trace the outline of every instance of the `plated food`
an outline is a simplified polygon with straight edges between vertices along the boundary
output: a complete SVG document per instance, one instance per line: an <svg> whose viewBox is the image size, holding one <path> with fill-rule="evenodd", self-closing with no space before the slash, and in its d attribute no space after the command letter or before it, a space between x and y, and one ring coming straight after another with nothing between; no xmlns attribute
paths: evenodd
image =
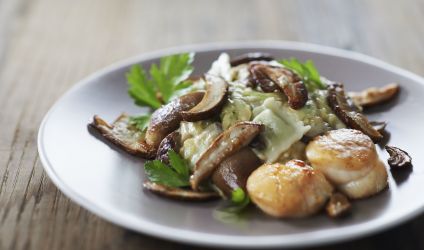
<svg viewBox="0 0 424 250"><path fill-rule="evenodd" d="M267 214L280 218L296 218L309 216L325 209L332 218L348 213L352 200L373 196L386 188L388 175L385 165L376 152L375 144L384 140L384 123L369 122L362 109L389 101L399 92L399 84L390 84L382 88L372 88L359 92L346 92L342 84L328 80L319 74L312 61L301 62L296 59L275 59L269 55L253 53L234 58L224 53L212 64L210 70L199 76L191 76L194 53L184 53L162 57L159 65L153 64L148 72L139 65L135 65L128 73L129 93L137 105L151 108L152 113L139 116L120 115L112 124L96 115L89 125L96 130L107 140L129 153L148 160L143 166L147 177L144 187L152 192L171 198L197 201L221 198L229 201L234 211L239 211L252 203ZM411 165L411 160L407 152L392 146L387 146L391 157L388 163L395 168L404 168Z"/></svg>

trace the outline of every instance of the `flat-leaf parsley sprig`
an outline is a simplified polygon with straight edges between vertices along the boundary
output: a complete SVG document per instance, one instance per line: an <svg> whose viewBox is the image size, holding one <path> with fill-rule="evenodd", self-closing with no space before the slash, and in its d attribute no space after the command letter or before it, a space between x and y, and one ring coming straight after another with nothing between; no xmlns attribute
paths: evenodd
<svg viewBox="0 0 424 250"><path fill-rule="evenodd" d="M133 126L137 129L141 131L143 131L146 129L147 129L151 116L150 114L144 114L146 115L134 116L130 116L129 119L129 125Z"/></svg>
<svg viewBox="0 0 424 250"><path fill-rule="evenodd" d="M147 106L156 109L162 105L167 103L176 91L189 87L191 85L185 80L189 77L193 70L192 64L194 57L194 53L184 53L161 57L159 65L152 64L149 70L149 75L141 65L134 65L126 75L129 86L128 92L134 101L136 105L143 106Z"/></svg>
<svg viewBox="0 0 424 250"><path fill-rule="evenodd" d="M179 154L172 150L168 150L169 165L167 165L162 162L158 160L149 161L145 163L144 167L147 177L151 182L161 184L166 186L175 188L180 187L186 187L190 185L189 181L190 173L189 168L184 159L181 158Z"/></svg>
<svg viewBox="0 0 424 250"><path fill-rule="evenodd" d="M294 71L302 77L308 89L325 89L327 88L326 84L323 83L320 78L320 75L312 60L308 60L304 63L303 64L298 60L295 58L291 58L288 60L280 60L279 63L290 69Z"/></svg>

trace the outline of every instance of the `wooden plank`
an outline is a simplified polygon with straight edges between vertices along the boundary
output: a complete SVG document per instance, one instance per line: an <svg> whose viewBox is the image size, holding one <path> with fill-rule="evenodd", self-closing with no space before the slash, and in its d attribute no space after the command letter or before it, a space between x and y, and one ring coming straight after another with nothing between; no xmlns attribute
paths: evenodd
<svg viewBox="0 0 424 250"><path fill-rule="evenodd" d="M77 81L92 72L119 59L160 48L190 43L232 40L282 39L312 42L358 51L375 56L424 75L423 63L424 39L424 2L411 0L391 2L380 0L340 1L336 0L296 1L259 0L207 1L185 0L177 1L155 0L98 0L86 1L46 0L30 1L0 0L0 108L0 212L0 249L186 249L190 247L138 234L113 225L93 215L72 202L59 192L44 173L37 155L36 134L41 119L55 100ZM324 247L319 249L379 249L424 248L424 242L420 233L424 228L424 215L413 221L384 233L352 242Z"/></svg>

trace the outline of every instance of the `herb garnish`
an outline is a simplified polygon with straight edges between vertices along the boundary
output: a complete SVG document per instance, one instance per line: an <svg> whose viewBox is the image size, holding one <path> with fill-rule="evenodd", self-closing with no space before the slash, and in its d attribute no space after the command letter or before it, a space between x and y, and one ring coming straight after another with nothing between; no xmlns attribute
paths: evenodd
<svg viewBox="0 0 424 250"><path fill-rule="evenodd" d="M189 176L190 174L188 165L185 162L179 155L179 154L172 150L168 150L168 156L170 164L167 165L158 160L149 161L145 163L144 167L147 177L150 181L155 183L162 184L169 187L184 187L189 186Z"/></svg>
<svg viewBox="0 0 424 250"><path fill-rule="evenodd" d="M185 81L192 72L193 70L192 64L194 56L194 53L183 53L162 57L160 60L159 66L153 63L149 70L149 76L147 76L146 70L140 65L133 65L129 72L127 72L126 76L129 86L128 94L134 99L136 105L143 106L147 106L155 109L159 108L162 104L166 104L177 91L186 88L190 86L189 82Z"/></svg>
<svg viewBox="0 0 424 250"><path fill-rule="evenodd" d="M325 84L321 81L319 73L312 60L308 60L303 64L298 60L295 58L291 58L288 60L280 60L279 63L280 63L286 67L294 71L302 77L308 89L325 89L327 88Z"/></svg>
<svg viewBox="0 0 424 250"><path fill-rule="evenodd" d="M147 114L146 115L134 116L129 117L129 125L133 126L138 129L138 130L143 131L146 129L147 129L151 116L152 115Z"/></svg>

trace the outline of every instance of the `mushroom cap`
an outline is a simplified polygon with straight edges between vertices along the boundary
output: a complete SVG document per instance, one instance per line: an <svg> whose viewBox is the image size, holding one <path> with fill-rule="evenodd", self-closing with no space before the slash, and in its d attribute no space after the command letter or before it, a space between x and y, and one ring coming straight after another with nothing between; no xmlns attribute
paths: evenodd
<svg viewBox="0 0 424 250"><path fill-rule="evenodd" d="M193 122L203 120L210 118L219 113L226 100L229 85L223 78L208 74L204 77L207 83L206 87L206 91L201 101L196 105L190 109L182 111L181 113L183 120Z"/></svg>
<svg viewBox="0 0 424 250"><path fill-rule="evenodd" d="M156 153L156 159L162 161L163 163L167 164L169 163L168 154L168 150L173 150L178 153L181 146L181 136L179 132L178 131L174 131L165 137L161 142Z"/></svg>
<svg viewBox="0 0 424 250"><path fill-rule="evenodd" d="M228 157L222 162L215 171L212 176L213 183L229 198L232 192L232 191L238 188L245 190L247 179L254 170L261 165L261 161L256 155L249 147L246 147Z"/></svg>
<svg viewBox="0 0 424 250"><path fill-rule="evenodd" d="M157 148L161 142L168 134L172 132L178 128L182 119L181 112L191 109L195 106L203 99L204 93L199 91L200 92L192 92L175 99L174 100L158 109L152 114L150 122L146 132L146 142L153 147Z"/></svg>
<svg viewBox="0 0 424 250"><path fill-rule="evenodd" d="M294 109L299 109L303 107L306 103L308 99L308 93L306 87L303 82L301 78L294 72L286 68L269 65L261 64L253 64L249 66L249 70L252 76L252 80L258 85L260 85L263 91L268 92L282 91L287 97L289 106Z"/></svg>

